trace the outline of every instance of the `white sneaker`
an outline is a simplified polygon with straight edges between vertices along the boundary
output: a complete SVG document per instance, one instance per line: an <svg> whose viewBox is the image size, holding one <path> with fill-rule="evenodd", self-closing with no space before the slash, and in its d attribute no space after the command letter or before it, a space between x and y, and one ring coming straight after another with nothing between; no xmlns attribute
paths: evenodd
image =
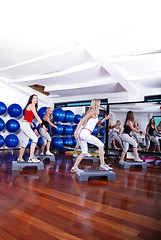
<svg viewBox="0 0 161 240"><path fill-rule="evenodd" d="M91 157L93 156L89 153L88 153L84 156Z"/></svg>
<svg viewBox="0 0 161 240"><path fill-rule="evenodd" d="M45 155L43 154L45 153L40 153L41 156Z"/></svg>
<svg viewBox="0 0 161 240"><path fill-rule="evenodd" d="M19 163L26 163L26 162L23 158L21 159L18 158L17 161Z"/></svg>
<svg viewBox="0 0 161 240"><path fill-rule="evenodd" d="M73 154L73 157L77 157L79 155L77 154Z"/></svg>
<svg viewBox="0 0 161 240"><path fill-rule="evenodd" d="M39 163L40 161L40 160L35 158L34 156L33 158L29 158L28 161L30 163Z"/></svg>
<svg viewBox="0 0 161 240"><path fill-rule="evenodd" d="M110 165L105 164L103 165L109 169L109 171L112 171L114 169L109 166Z"/></svg>
<svg viewBox="0 0 161 240"><path fill-rule="evenodd" d="M134 159L134 161L138 162L142 162L144 161L139 158L139 157L136 159Z"/></svg>
<svg viewBox="0 0 161 240"><path fill-rule="evenodd" d="M109 171L109 168L104 165L105 166L100 165L99 168L99 170L105 171Z"/></svg>
<svg viewBox="0 0 161 240"><path fill-rule="evenodd" d="M119 161L119 162L120 165L124 165L125 163L125 161Z"/></svg>
<svg viewBox="0 0 161 240"><path fill-rule="evenodd" d="M45 154L49 156L53 156L54 154L49 151L48 152L47 150Z"/></svg>

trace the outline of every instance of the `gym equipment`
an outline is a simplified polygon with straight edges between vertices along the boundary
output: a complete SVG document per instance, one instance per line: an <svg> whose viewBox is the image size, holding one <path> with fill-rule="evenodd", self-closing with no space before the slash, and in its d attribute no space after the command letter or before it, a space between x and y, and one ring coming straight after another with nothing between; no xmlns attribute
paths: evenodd
<svg viewBox="0 0 161 240"><path fill-rule="evenodd" d="M22 109L20 105L18 104L11 104L8 108L8 113L11 117L15 117L16 118L20 116L22 112Z"/></svg>
<svg viewBox="0 0 161 240"><path fill-rule="evenodd" d="M52 127L52 131L54 135L62 135L63 131L63 126L60 124L54 124L59 128L57 129L54 127Z"/></svg>
<svg viewBox="0 0 161 240"><path fill-rule="evenodd" d="M37 167L38 170L44 170L44 166L43 162L35 163L30 163L26 162L20 163L16 161L12 161L12 170L16 170L23 169L25 167L31 167L31 166L33 167Z"/></svg>
<svg viewBox="0 0 161 240"><path fill-rule="evenodd" d="M18 121L14 119L9 119L6 124L6 128L8 131L9 132L14 133L18 131L20 127L20 125Z"/></svg>
<svg viewBox="0 0 161 240"><path fill-rule="evenodd" d="M1 134L0 136L0 147L2 147L3 146L5 141L4 140L3 136Z"/></svg>
<svg viewBox="0 0 161 240"><path fill-rule="evenodd" d="M55 156L54 155L50 156L46 155L37 155L35 156L38 160L39 158L42 162L43 161L47 159L50 159L50 161L55 161Z"/></svg>
<svg viewBox="0 0 161 240"><path fill-rule="evenodd" d="M126 169L129 169L132 165L132 167L141 166L143 168L147 168L147 163L145 162L140 162L128 161L124 161L124 164L120 164L119 162L119 167Z"/></svg>
<svg viewBox="0 0 161 240"><path fill-rule="evenodd" d="M100 140L101 141L104 143L104 137L99 138Z"/></svg>
<svg viewBox="0 0 161 240"><path fill-rule="evenodd" d="M104 136L105 132L105 129L103 128L101 128L99 132L101 136Z"/></svg>
<svg viewBox="0 0 161 240"><path fill-rule="evenodd" d="M6 105L2 102L0 102L0 115L3 115L7 110L7 109Z"/></svg>
<svg viewBox="0 0 161 240"><path fill-rule="evenodd" d="M86 156L81 160L92 160L94 162L98 162L98 160L97 156L92 156L90 157ZM78 156L74 158L73 161L77 161L76 160Z"/></svg>
<svg viewBox="0 0 161 240"><path fill-rule="evenodd" d="M60 122L58 121L62 122L65 118L65 112L61 109L55 109L53 112L53 120L57 122Z"/></svg>
<svg viewBox="0 0 161 240"><path fill-rule="evenodd" d="M5 127L5 123L1 117L0 119L0 131L2 131Z"/></svg>
<svg viewBox="0 0 161 240"><path fill-rule="evenodd" d="M51 143L52 147L54 148L58 148L58 149L62 148L63 144L63 140L59 137L53 137Z"/></svg>
<svg viewBox="0 0 161 240"><path fill-rule="evenodd" d="M106 120L102 123L101 124L103 127L106 123Z"/></svg>
<svg viewBox="0 0 161 240"><path fill-rule="evenodd" d="M38 114L41 119L43 118L46 113L46 111L47 107L42 107L38 110Z"/></svg>
<svg viewBox="0 0 161 240"><path fill-rule="evenodd" d="M91 178L98 177L107 177L109 181L113 180L114 182L116 179L116 177L114 172L112 171L106 171L91 169L93 170L85 170L79 169L76 173L75 177L80 181L88 181L89 179L89 178L93 177Z"/></svg>
<svg viewBox="0 0 161 240"><path fill-rule="evenodd" d="M74 114L71 110L67 110L66 112L65 110L65 117L64 122L68 123L69 122L73 122L74 120Z"/></svg>
<svg viewBox="0 0 161 240"><path fill-rule="evenodd" d="M73 129L72 126L66 125L65 125L63 130L63 134L66 135L71 135L73 133Z"/></svg>
<svg viewBox="0 0 161 240"><path fill-rule="evenodd" d="M78 124L82 117L80 116L82 115L76 114L74 117L74 123Z"/></svg>
<svg viewBox="0 0 161 240"><path fill-rule="evenodd" d="M5 140L5 144L7 147L11 147L12 148L17 146L19 142L19 140L17 136L13 134L10 134L6 136Z"/></svg>
<svg viewBox="0 0 161 240"><path fill-rule="evenodd" d="M68 137L64 137L63 140L63 144L66 145L73 145L73 141L72 138Z"/></svg>
<svg viewBox="0 0 161 240"><path fill-rule="evenodd" d="M96 125L92 133L92 135L96 135L98 132L98 127Z"/></svg>

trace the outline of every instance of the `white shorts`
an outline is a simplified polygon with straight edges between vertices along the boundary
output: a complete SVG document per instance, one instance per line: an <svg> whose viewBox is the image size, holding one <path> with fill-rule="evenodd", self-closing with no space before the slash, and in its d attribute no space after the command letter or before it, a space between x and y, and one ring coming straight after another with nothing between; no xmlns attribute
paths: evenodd
<svg viewBox="0 0 161 240"><path fill-rule="evenodd" d="M34 132L31 128L31 126L29 122L23 121L21 123L21 129L23 133L21 141L21 145L23 148L27 148L26 147L28 144L29 139L33 140L32 141L32 142L37 143L38 139L38 138Z"/></svg>
<svg viewBox="0 0 161 240"><path fill-rule="evenodd" d="M86 129L82 129L79 136L81 149L82 149L82 153L87 154L88 152L88 148L87 143L93 144L94 145L98 147L100 147L104 146L103 142L98 139L98 138L93 135L91 135L90 131Z"/></svg>
<svg viewBox="0 0 161 240"><path fill-rule="evenodd" d="M40 127L39 132L42 137L42 141L43 141L42 145L45 146L46 146L48 140L49 143L50 141L51 143L51 138L48 132L45 132L45 129L42 127Z"/></svg>

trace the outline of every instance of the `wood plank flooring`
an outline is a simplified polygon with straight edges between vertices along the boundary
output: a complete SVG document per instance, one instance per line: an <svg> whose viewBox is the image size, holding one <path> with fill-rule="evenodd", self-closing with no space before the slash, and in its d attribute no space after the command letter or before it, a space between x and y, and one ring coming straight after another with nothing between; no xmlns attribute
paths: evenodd
<svg viewBox="0 0 161 240"><path fill-rule="evenodd" d="M161 168L155 169L154 167L145 169L139 168L122 169L118 167L117 161L110 162L116 173L116 181L109 181L106 179L93 179L86 182L80 182L75 178L75 174L70 173L71 166L73 165L72 156L66 156L62 153L56 154L56 162L45 162L45 171L38 171L34 169L26 169L22 171L12 171L11 168L12 161L16 159L18 154L18 150L12 151L0 151L0 240L51 240L49 239L74 240L80 239L89 240L102 240L106 239L115 240L122 240L128 239L133 240L137 239L152 240L161 240ZM93 163L87 160L80 163L80 168L87 169L93 168L98 168L98 163ZM105 162L109 162L107 158Z"/></svg>

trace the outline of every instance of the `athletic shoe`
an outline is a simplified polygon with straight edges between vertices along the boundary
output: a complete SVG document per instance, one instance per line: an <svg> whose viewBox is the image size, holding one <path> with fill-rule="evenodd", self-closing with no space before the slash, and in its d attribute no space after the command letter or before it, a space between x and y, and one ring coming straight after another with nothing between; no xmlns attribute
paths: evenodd
<svg viewBox="0 0 161 240"><path fill-rule="evenodd" d="M40 153L41 156L45 155L43 154L45 153Z"/></svg>
<svg viewBox="0 0 161 240"><path fill-rule="evenodd" d="M142 162L144 161L139 158L139 157L135 159L134 160L134 161L138 162Z"/></svg>
<svg viewBox="0 0 161 240"><path fill-rule="evenodd" d="M112 171L114 169L109 166L110 165L105 164L103 165L109 169L109 171Z"/></svg>
<svg viewBox="0 0 161 240"><path fill-rule="evenodd" d="M124 165L125 163L125 161L121 161L120 159L119 163L120 165Z"/></svg>
<svg viewBox="0 0 161 240"><path fill-rule="evenodd" d="M73 154L73 157L77 157L79 155L77 154Z"/></svg>
<svg viewBox="0 0 161 240"><path fill-rule="evenodd" d="M89 153L88 153L84 156L91 157L93 156Z"/></svg>
<svg viewBox="0 0 161 240"><path fill-rule="evenodd" d="M18 158L17 161L19 163L26 163L26 162L23 158L21 159Z"/></svg>
<svg viewBox="0 0 161 240"><path fill-rule="evenodd" d="M28 161L30 163L39 163L40 161L40 160L35 158L34 156L33 158L29 158Z"/></svg>
<svg viewBox="0 0 161 240"><path fill-rule="evenodd" d="M71 173L74 173L78 171L80 169L78 167L74 168L73 166L71 169Z"/></svg>
<svg viewBox="0 0 161 240"><path fill-rule="evenodd" d="M54 154L49 151L48 152L47 150L45 154L49 156L53 156Z"/></svg>
<svg viewBox="0 0 161 240"><path fill-rule="evenodd" d="M100 165L99 168L99 170L109 171L109 167L107 167L104 165L105 166Z"/></svg>

